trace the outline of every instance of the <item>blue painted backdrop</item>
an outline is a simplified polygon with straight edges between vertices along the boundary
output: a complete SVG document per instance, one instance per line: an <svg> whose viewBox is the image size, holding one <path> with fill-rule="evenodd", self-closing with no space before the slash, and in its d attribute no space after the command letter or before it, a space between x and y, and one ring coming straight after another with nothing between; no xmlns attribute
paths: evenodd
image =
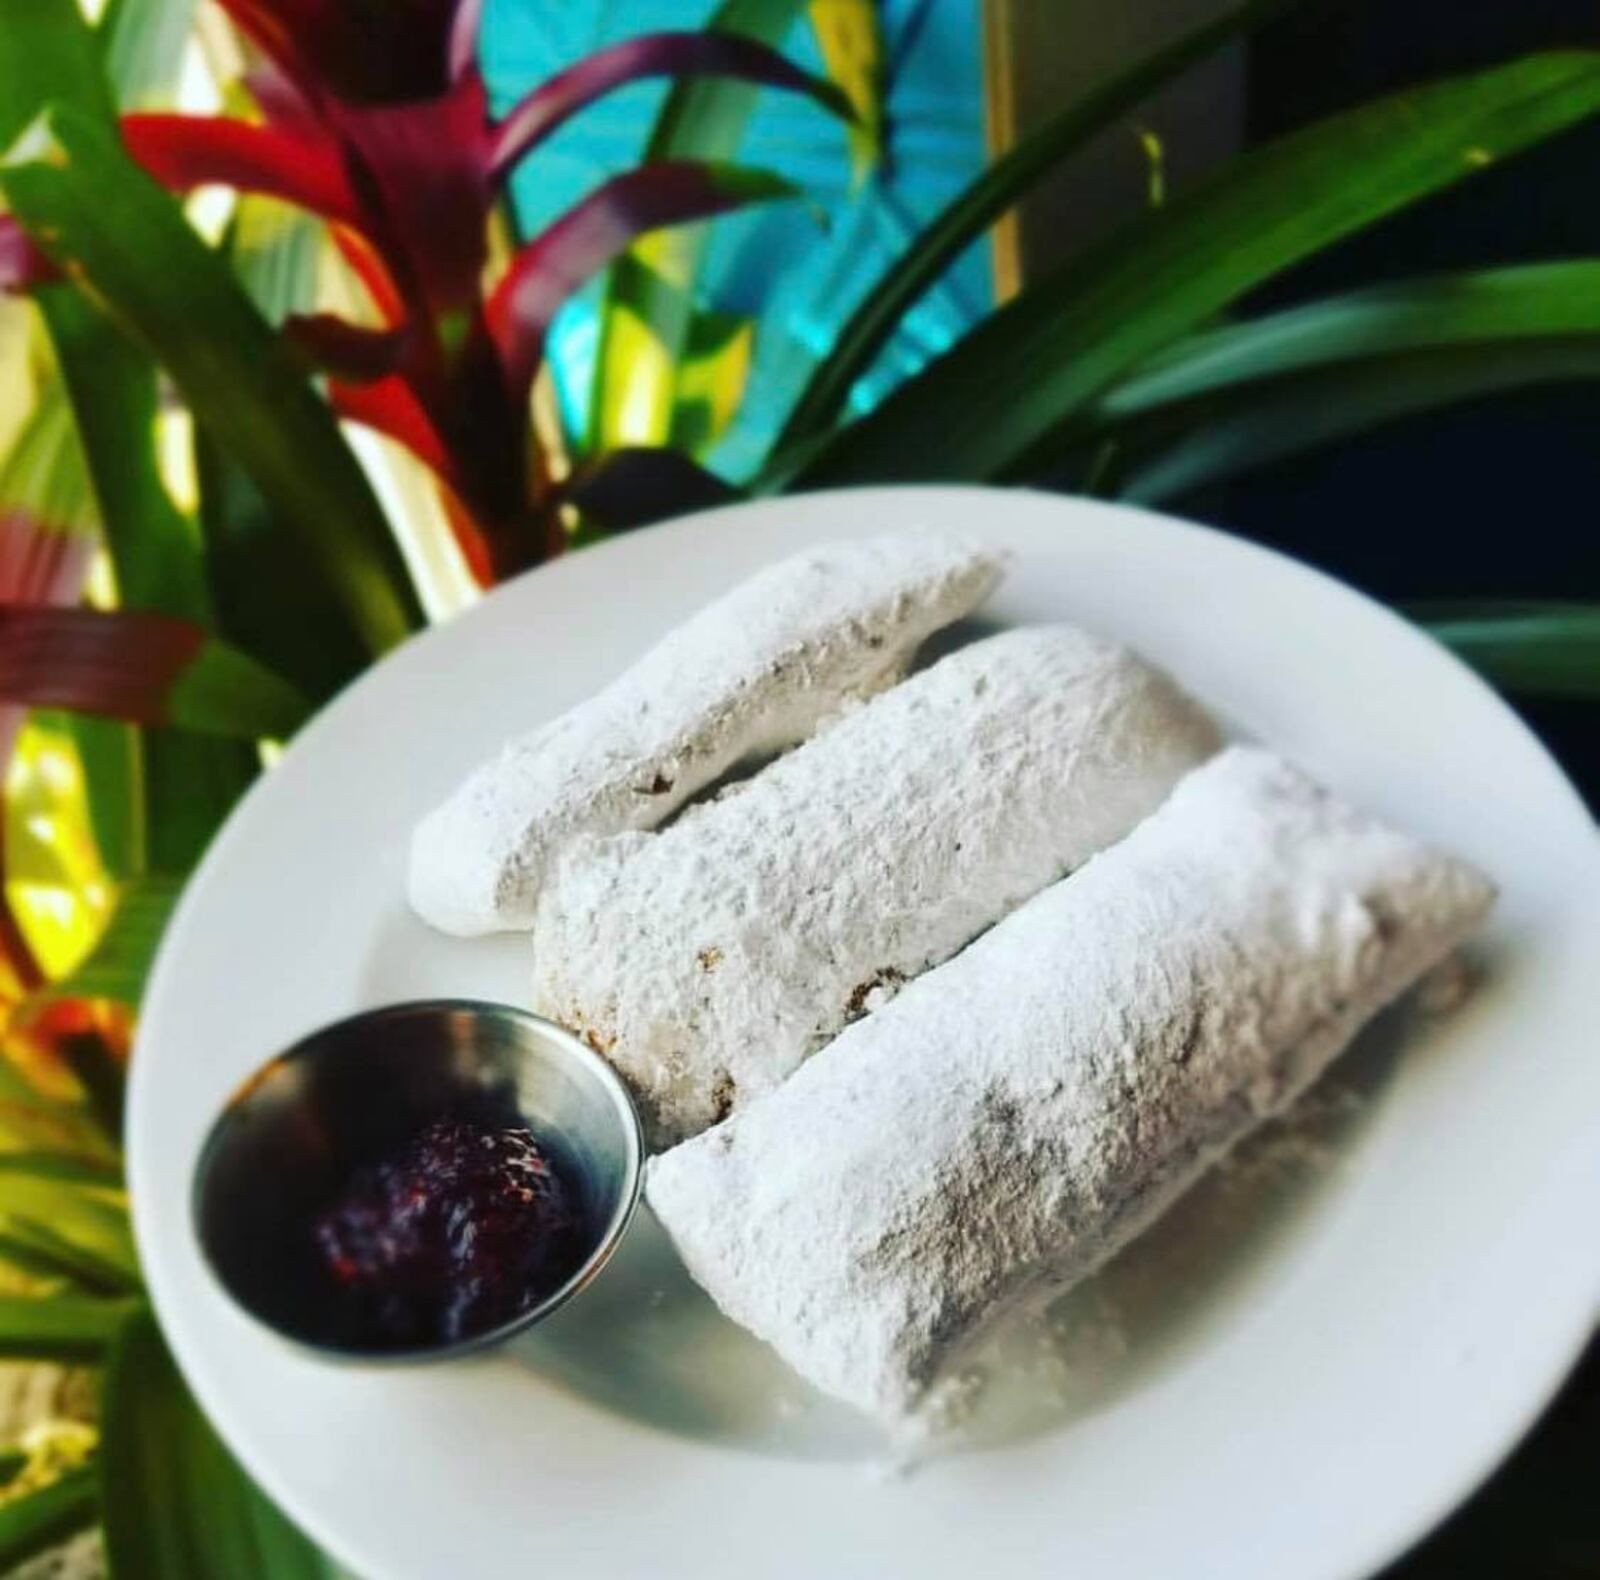
<svg viewBox="0 0 1600 1580"><path fill-rule="evenodd" d="M780 93L763 93L739 154L741 162L777 169L803 186L811 201L770 206L717 221L705 281L709 305L758 319L751 383L739 417L710 459L731 478L746 476L798 392L807 371L852 307L893 262L911 233L981 168L985 157L980 22L977 0L882 0L880 10L887 66L888 156L870 180L854 191L844 132L810 103ZM483 65L497 110L503 110L536 82L605 43L641 32L702 26L713 7L696 0L490 0L484 32ZM666 89L654 83L630 86L592 107L527 162L513 184L513 205L524 233L537 229L606 176L639 160ZM993 300L988 250L972 249L926 299L855 392L864 407L980 317ZM569 425L581 432L596 344L593 290L563 313L552 339L552 359ZM809 25L802 19L791 29L785 52L814 71L822 65Z"/></svg>

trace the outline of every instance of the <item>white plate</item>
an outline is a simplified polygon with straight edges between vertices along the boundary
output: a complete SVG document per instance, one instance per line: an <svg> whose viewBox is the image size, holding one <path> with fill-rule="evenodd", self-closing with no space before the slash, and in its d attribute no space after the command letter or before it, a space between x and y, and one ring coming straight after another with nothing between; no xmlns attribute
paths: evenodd
<svg viewBox="0 0 1600 1580"><path fill-rule="evenodd" d="M571 557L515 583L381 665L325 711L245 801L190 886L161 952L144 1009L130 1098L129 1162L140 1245L160 1315L190 1382L243 1462L311 1533L370 1580L616 1577L1068 1576L1313 1580L1366 1574L1422 1533L1491 1469L1557 1386L1600 1311L1600 1071L1592 1019L1600 932L1600 844L1576 794L1514 714L1446 654L1376 605L1308 569L1220 534L1136 512L1024 493L902 488L780 500L704 515ZM487 751L594 690L672 624L755 568L812 541L919 522L975 530L1018 556L992 611L1006 622L1066 617L1128 640L1171 668L1237 726L1277 744L1358 800L1478 862L1503 885L1476 998L1445 1023L1367 1038L1315 1100L1313 1117L1207 1186L1057 1315L1051 1336L1020 1335L1014 1372L973 1428L974 1448L899 1477L875 1473L873 1436L840 1409L820 1403L691 1289L647 1220L596 1289L516 1347L472 1362L403 1371L327 1368L283 1349L234 1311L202 1270L189 1216L188 1181L203 1129L244 1072L313 1026L362 1006L434 993L518 997L526 965L519 940L449 941L410 919L401 894L408 830Z"/></svg>

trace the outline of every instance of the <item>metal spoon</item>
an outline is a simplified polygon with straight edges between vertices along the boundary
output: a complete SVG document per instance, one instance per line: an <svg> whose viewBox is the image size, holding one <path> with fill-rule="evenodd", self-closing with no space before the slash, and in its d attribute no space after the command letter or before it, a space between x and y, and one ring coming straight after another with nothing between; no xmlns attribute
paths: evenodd
<svg viewBox="0 0 1600 1580"><path fill-rule="evenodd" d="M609 1260L637 1208L644 1151L639 1122L628 1092L609 1065L568 1031L524 1011L482 1002L437 1000L401 1004L354 1015L307 1036L249 1078L227 1103L204 1144L195 1171L192 1210L203 1255L222 1286L245 1311L283 1337L324 1357L348 1360L436 1360L496 1344L542 1320L585 1287ZM585 1256L569 1278L511 1321L455 1342L405 1349L379 1348L349 1333L330 1282L313 1255L309 1224L358 1167L404 1143L434 1119L472 1117L491 1112L518 1118L552 1149L580 1200Z"/></svg>

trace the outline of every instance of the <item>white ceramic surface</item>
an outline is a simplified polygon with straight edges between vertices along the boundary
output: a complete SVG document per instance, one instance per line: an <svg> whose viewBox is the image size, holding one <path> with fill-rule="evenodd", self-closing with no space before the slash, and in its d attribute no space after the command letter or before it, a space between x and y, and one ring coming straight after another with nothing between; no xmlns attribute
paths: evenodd
<svg viewBox="0 0 1600 1580"><path fill-rule="evenodd" d="M1022 493L902 488L787 499L710 514L632 536L525 577L379 666L320 716L238 810L189 888L157 962L142 1021L129 1106L129 1160L139 1240L159 1311L187 1376L235 1451L294 1517L368 1580L828 1577L1343 1580L1372 1571L1441 1518L1508 1450L1558 1384L1600 1311L1600 1061L1594 1009L1600 954L1600 842L1574 791L1513 713L1443 651L1361 596L1292 562L1203 529L1131 511ZM405 911L401 876L409 828L485 752L591 692L673 623L751 570L807 542L918 522L966 528L1016 551L1014 571L989 612L1004 623L1064 617L1130 641L1171 668L1237 727L1275 743L1353 797L1482 864L1503 887L1474 999L1447 1021L1371 1035L1313 1101L1312 1117L1202 1189L1039 1331L1012 1336L1015 1364L970 1428L971 1449L902 1475L883 1473L871 1431L812 1395L690 1288L648 1217L592 1292L514 1347L471 1362L411 1370L331 1369L281 1347L232 1309L201 1267L189 1214L189 1176L205 1126L243 1073L317 1024L370 1004L440 993L517 999L526 968L521 940L456 941L433 935Z"/></svg>

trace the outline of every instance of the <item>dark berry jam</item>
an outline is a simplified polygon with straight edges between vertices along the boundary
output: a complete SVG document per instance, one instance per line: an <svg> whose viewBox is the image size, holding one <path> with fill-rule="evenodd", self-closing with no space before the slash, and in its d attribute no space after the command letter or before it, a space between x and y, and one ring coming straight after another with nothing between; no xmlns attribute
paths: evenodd
<svg viewBox="0 0 1600 1580"><path fill-rule="evenodd" d="M455 1342L500 1326L529 1309L575 1271L583 1256L580 1203L546 1148L521 1124L484 1126L456 1118L431 1123L387 1156L359 1170L343 1193L315 1218L313 1229L318 1257L340 1291L349 1327L367 1344L403 1347Z"/></svg>

